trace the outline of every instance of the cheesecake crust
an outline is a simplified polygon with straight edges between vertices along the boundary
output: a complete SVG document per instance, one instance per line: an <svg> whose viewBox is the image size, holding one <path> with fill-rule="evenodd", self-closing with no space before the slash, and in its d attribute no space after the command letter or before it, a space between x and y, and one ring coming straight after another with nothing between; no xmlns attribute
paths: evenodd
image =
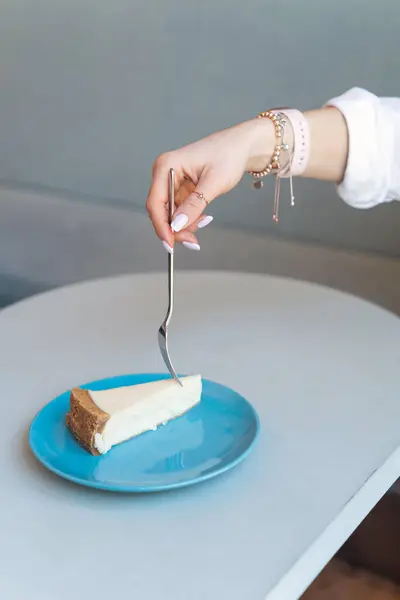
<svg viewBox="0 0 400 600"><path fill-rule="evenodd" d="M101 410L93 401L88 391L80 388L75 388L71 391L70 400L70 410L66 416L66 424L80 445L93 455L100 455L94 444L95 438L95 434L103 432L105 424L110 418L109 414Z"/></svg>

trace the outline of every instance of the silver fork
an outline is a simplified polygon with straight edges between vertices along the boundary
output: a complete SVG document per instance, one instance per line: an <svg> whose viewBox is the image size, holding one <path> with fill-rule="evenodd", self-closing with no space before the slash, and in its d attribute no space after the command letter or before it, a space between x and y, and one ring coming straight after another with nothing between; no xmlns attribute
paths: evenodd
<svg viewBox="0 0 400 600"><path fill-rule="evenodd" d="M167 314L158 332L158 338L159 346L163 359L168 370L172 377L182 386L182 383L178 377L170 359L168 347L168 328L172 317L174 300L174 258L173 254L168 254L168 280L169 300ZM173 169L170 169L169 174L169 223L171 224L173 218L175 207L175 174Z"/></svg>

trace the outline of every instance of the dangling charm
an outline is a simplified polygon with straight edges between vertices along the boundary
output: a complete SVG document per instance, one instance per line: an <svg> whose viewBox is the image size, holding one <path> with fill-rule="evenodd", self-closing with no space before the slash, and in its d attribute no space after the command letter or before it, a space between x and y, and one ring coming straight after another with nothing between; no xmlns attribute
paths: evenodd
<svg viewBox="0 0 400 600"><path fill-rule="evenodd" d="M295 199L293 189L293 182L292 167L293 157L293 153L290 154L289 163L289 172L290 192L290 205L291 207L295 206Z"/></svg>
<svg viewBox="0 0 400 600"><path fill-rule="evenodd" d="M280 196L281 176L288 172L290 177L290 198L291 206L294 206L294 200L292 176L291 170L293 157L293 152L290 152L290 146L285 140L285 127L287 123L287 119L284 113L272 111L259 113L258 118L267 118L271 120L274 126L276 141L273 153L270 161L263 171L253 172L255 171L248 171L252 178L252 188L259 191L263 186L262 178L272 173L276 175L273 209L273 213L272 218L275 223L279 223L279 208ZM282 152L289 153L289 159L286 165L282 166Z"/></svg>
<svg viewBox="0 0 400 600"><path fill-rule="evenodd" d="M273 210L273 214L272 218L275 223L279 223L279 211L280 189L280 185L281 179L279 173L276 176L275 184L274 197Z"/></svg>

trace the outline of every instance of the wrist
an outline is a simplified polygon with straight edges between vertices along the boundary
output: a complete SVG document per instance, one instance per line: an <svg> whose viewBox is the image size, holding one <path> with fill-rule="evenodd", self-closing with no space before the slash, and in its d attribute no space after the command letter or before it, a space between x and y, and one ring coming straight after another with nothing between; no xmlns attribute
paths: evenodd
<svg viewBox="0 0 400 600"><path fill-rule="evenodd" d="M275 136L275 129L271 119L257 118L245 123L249 131L249 139L248 158L246 166L246 171L252 171L259 172L265 169L266 166L270 161L273 154L276 141Z"/></svg>

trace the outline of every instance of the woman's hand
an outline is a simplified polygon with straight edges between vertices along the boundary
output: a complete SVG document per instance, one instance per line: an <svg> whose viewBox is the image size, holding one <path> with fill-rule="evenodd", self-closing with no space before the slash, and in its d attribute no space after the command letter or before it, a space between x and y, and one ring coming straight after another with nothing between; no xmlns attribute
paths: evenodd
<svg viewBox="0 0 400 600"><path fill-rule="evenodd" d="M181 242L187 247L199 251L200 247L194 232L210 223L213 218L203 214L208 205L217 197L228 192L237 185L246 171L261 171L269 161L274 147L274 129L270 119L255 119L214 134L197 142L160 156L154 164L152 183L146 205L151 220L157 233L168 252L173 252L175 242ZM176 189L175 193L176 209L172 225L168 224L168 172L172 167L175 172Z"/></svg>

